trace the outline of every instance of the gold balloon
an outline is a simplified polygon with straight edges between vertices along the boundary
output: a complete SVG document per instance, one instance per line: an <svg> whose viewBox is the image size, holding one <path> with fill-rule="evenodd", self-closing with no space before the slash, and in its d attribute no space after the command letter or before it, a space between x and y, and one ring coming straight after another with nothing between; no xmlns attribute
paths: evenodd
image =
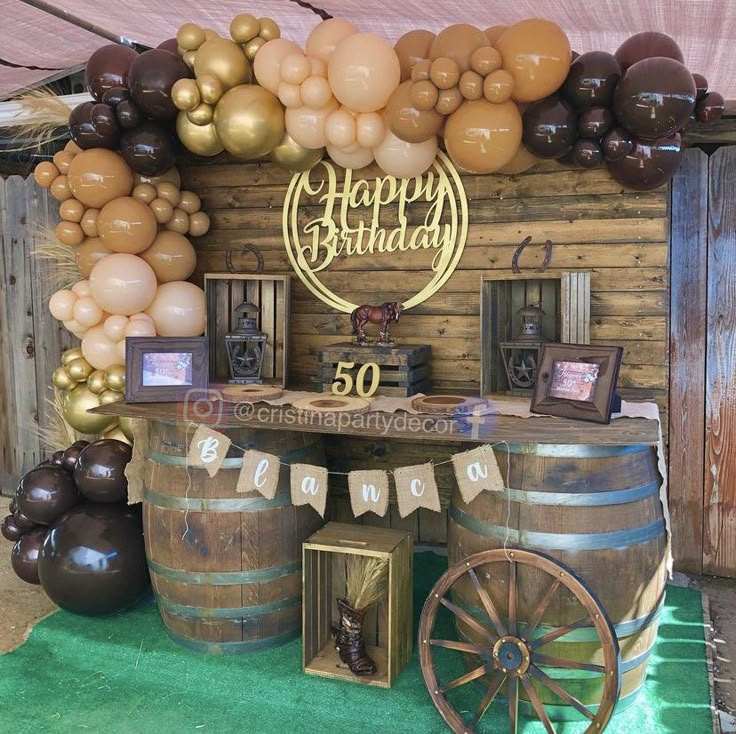
<svg viewBox="0 0 736 734"><path fill-rule="evenodd" d="M260 30L258 35L266 41L268 41L280 38L281 33L278 24L273 19L266 17L259 18Z"/></svg>
<svg viewBox="0 0 736 734"><path fill-rule="evenodd" d="M83 356L81 348L75 347L64 351L62 354L62 364L65 365L76 359L84 357Z"/></svg>
<svg viewBox="0 0 736 734"><path fill-rule="evenodd" d="M195 108L186 112L186 115L189 121L196 125L203 126L213 123L214 109L210 104L202 103Z"/></svg>
<svg viewBox="0 0 736 734"><path fill-rule="evenodd" d="M94 370L87 379L87 387L93 394L98 395L108 388L106 382L104 370Z"/></svg>
<svg viewBox="0 0 736 734"><path fill-rule="evenodd" d="M196 52L191 50L186 52L182 55L182 59L187 66L192 70L194 66L194 61L196 56Z"/></svg>
<svg viewBox="0 0 736 734"><path fill-rule="evenodd" d="M284 118L284 109L275 95L260 86L252 85L242 85L228 91L222 98L215 109L214 122L217 134L225 149L235 157L251 160L265 156L281 142L285 131Z"/></svg>
<svg viewBox="0 0 736 734"><path fill-rule="evenodd" d="M239 44L244 44L260 34L260 24L256 17L248 13L244 13L236 16L232 21L230 25L230 34L233 40Z"/></svg>
<svg viewBox="0 0 736 734"><path fill-rule="evenodd" d="M91 373L94 371L93 368L87 360L83 358L77 358L68 363L65 368L70 378L76 382L86 381Z"/></svg>
<svg viewBox="0 0 736 734"><path fill-rule="evenodd" d="M52 373L52 382L55 387L61 390L69 390L76 386L76 382L70 376L65 367L60 366Z"/></svg>
<svg viewBox="0 0 736 734"><path fill-rule="evenodd" d="M192 79L184 78L176 81L171 90L171 98L178 110L190 110L195 108L201 101L200 92L196 82Z"/></svg>
<svg viewBox="0 0 736 734"><path fill-rule="evenodd" d="M136 419L128 417L122 417L122 415L119 419L119 427L121 431L131 444L134 440L133 431L133 426Z"/></svg>
<svg viewBox="0 0 736 734"><path fill-rule="evenodd" d="M119 424L113 426L103 434L105 439L113 439L127 444L132 445L133 441L132 437L129 437L121 428Z"/></svg>
<svg viewBox="0 0 736 734"><path fill-rule="evenodd" d="M62 404L62 412L67 422L76 430L84 434L94 435L100 433L114 424L118 419L113 416L89 414L88 411L101 405L100 397L92 393L87 385L81 384L78 387L65 395Z"/></svg>
<svg viewBox="0 0 736 734"><path fill-rule="evenodd" d="M194 154L207 157L216 155L222 152L224 148L218 137L214 124L202 125L197 125L191 122L185 112L180 112L177 119L177 135L185 147Z"/></svg>
<svg viewBox="0 0 736 734"><path fill-rule="evenodd" d="M295 142L288 133L285 133L280 143L271 151L270 156L272 162L278 167L284 170L292 172L302 172L307 171L314 167L322 158L325 152L325 148L313 149L308 149Z"/></svg>
<svg viewBox="0 0 736 734"><path fill-rule="evenodd" d="M252 62L255 59L256 55L260 49L267 41L259 36L252 39L243 46L243 49L247 59Z"/></svg>
<svg viewBox="0 0 736 734"><path fill-rule="evenodd" d="M241 48L235 42L222 38L216 38L205 42L197 51L194 61L194 67L195 75L199 78L208 75L216 76L223 84L225 88L229 88L244 84L248 84L251 80L251 67Z"/></svg>
<svg viewBox="0 0 736 734"><path fill-rule="evenodd" d="M119 401L123 399L123 395L119 392L114 391L109 389L104 391L99 395L99 399L100 405L104 405L113 403Z"/></svg>
<svg viewBox="0 0 736 734"><path fill-rule="evenodd" d="M201 101L205 103L213 105L217 103L225 91L225 87L218 77L211 75L203 75L197 79L196 84L200 93Z"/></svg>
<svg viewBox="0 0 736 734"><path fill-rule="evenodd" d="M205 28L204 31L205 41L213 40L221 38L218 32L213 29Z"/></svg>
<svg viewBox="0 0 736 734"><path fill-rule="evenodd" d="M108 368L105 374L105 381L108 389L118 392L123 392L125 388L125 366L121 365L115 365Z"/></svg>
<svg viewBox="0 0 736 734"><path fill-rule="evenodd" d="M188 51L193 51L199 48L205 41L205 34L203 29L199 26L193 23L184 23L179 29L176 37L178 46Z"/></svg>

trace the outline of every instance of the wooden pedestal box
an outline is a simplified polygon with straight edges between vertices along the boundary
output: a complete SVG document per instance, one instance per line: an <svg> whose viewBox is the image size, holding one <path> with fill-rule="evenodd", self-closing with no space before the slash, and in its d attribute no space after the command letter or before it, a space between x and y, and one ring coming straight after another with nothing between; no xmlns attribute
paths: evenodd
<svg viewBox="0 0 736 734"><path fill-rule="evenodd" d="M413 540L411 534L396 530L331 522L310 537L303 545L303 669L305 673L382 687L390 687L411 657L413 640L412 617L412 590ZM332 628L338 621L336 600L346 594L346 557L351 554L388 559L388 594L368 611L365 622L365 634L368 653L376 663L378 670L374 676L355 676L340 659L335 649Z"/></svg>

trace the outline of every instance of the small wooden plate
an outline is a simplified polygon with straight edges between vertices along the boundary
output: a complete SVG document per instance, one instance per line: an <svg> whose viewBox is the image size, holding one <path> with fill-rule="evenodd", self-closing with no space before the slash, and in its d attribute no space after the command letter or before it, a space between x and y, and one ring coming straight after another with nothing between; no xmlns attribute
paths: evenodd
<svg viewBox="0 0 736 734"><path fill-rule="evenodd" d="M331 395L324 395L298 399L292 403L293 407L299 410L316 413L329 413L333 412L358 414L366 412L370 406L369 402L361 398L346 396L348 397L342 397Z"/></svg>
<svg viewBox="0 0 736 734"><path fill-rule="evenodd" d="M277 386L257 384L251 384L249 385L232 385L222 389L222 396L225 401L234 403L243 402L254 402L277 399L283 395L283 389Z"/></svg>
<svg viewBox="0 0 736 734"><path fill-rule="evenodd" d="M453 414L462 405L468 402L470 398L468 396L454 395L426 395L412 399L412 408L418 412L429 414Z"/></svg>

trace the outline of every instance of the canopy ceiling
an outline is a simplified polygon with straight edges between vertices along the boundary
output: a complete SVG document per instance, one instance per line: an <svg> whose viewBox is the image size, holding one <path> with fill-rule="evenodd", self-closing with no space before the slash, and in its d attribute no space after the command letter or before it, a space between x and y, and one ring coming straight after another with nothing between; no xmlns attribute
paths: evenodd
<svg viewBox="0 0 736 734"><path fill-rule="evenodd" d="M646 30L658 30L672 35L681 45L689 70L701 72L709 79L711 88L722 93L726 99L736 99L736 54L733 50L733 40L736 36L736 0L585 0L522 0L491 4L484 0L316 0L311 5L333 16L346 17L363 30L376 32L393 41L410 29L425 28L436 31L454 22L468 22L482 27L511 23L527 17L545 17L555 21L566 31L576 51L615 50L629 35ZM321 18L304 0L274 0L249 4L240 0L219 0L206 3L183 0L46 0L46 4L120 37L153 46L174 35L181 22L192 21L226 34L231 18L242 12L271 16L281 25L283 35L303 44L310 30ZM94 49L109 41L19 0L0 0L0 95L4 96L57 73L61 70L84 62Z"/></svg>

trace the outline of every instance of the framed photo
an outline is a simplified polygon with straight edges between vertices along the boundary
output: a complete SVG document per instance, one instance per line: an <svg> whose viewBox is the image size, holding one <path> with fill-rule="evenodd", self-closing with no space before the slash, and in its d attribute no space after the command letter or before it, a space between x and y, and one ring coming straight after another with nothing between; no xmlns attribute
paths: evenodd
<svg viewBox="0 0 736 734"><path fill-rule="evenodd" d="M542 347L530 412L600 423L609 423L614 403L616 386L623 352L623 347L547 343Z"/></svg>
<svg viewBox="0 0 736 734"><path fill-rule="evenodd" d="M128 403L159 402L183 402L192 389L203 390L207 388L208 378L208 343L206 337L129 337L126 341L126 383L125 398Z"/></svg>

